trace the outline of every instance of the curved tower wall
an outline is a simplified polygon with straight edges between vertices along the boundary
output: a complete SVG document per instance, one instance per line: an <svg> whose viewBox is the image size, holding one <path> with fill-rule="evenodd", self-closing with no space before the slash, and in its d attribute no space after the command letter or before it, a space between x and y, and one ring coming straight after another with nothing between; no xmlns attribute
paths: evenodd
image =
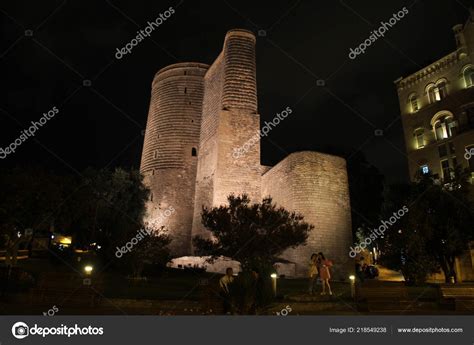
<svg viewBox="0 0 474 345"><path fill-rule="evenodd" d="M199 148L200 129L204 88L204 76L208 68L206 64L194 63L180 63L163 68L156 74L152 84L151 98L143 148L140 171L145 177L145 183L151 190L150 200L147 205L147 215L144 221L157 226L166 226L173 241L170 246L173 255L189 255L191 248L191 234L194 204L194 197L197 163Z"/></svg>
<svg viewBox="0 0 474 345"><path fill-rule="evenodd" d="M260 120L257 111L257 95L255 49L256 38L251 32L238 29L229 31L225 38L223 49L206 74L201 131L200 153L196 183L195 210L193 228L193 234L208 238L210 234L203 226L201 222L202 206L209 207L219 206L227 203L227 197L232 193L237 195L245 193L256 203L260 200L261 169L260 164L260 138L257 134L260 128ZM252 145L248 145L248 149L240 158L234 155L235 150L244 146L251 138L255 138Z"/></svg>
<svg viewBox="0 0 474 345"><path fill-rule="evenodd" d="M326 257L334 262L331 275L336 279L347 279L354 269L354 260L349 257L350 246L352 245L351 217L348 181L345 159L339 157L310 151L304 151L291 154L268 171L262 177L262 197L271 196L273 201L289 210L303 214L305 221L316 227L310 232L306 245L285 251L283 257L292 262L296 263L296 275L301 276L307 275L307 265L312 253L323 252Z"/></svg>

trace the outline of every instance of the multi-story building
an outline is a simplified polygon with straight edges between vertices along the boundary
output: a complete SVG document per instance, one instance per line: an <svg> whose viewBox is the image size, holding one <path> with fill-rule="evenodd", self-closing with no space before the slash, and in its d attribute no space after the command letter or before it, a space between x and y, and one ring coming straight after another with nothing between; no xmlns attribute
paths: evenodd
<svg viewBox="0 0 474 345"><path fill-rule="evenodd" d="M426 174L431 173L440 183L447 182L452 178L456 165L471 171L471 183L474 183L474 11L471 11L470 17L464 25L458 24L453 27L456 46L456 50L416 72L404 78L400 78L394 82L397 88L409 167L410 179L414 180L418 174ZM474 280L474 245L470 244L470 249L456 259L457 281ZM444 276L439 274L431 276L432 280L444 281Z"/></svg>
<svg viewBox="0 0 474 345"><path fill-rule="evenodd" d="M474 180L474 155L470 160L470 148L474 154L474 11L464 25L460 24L453 27L456 46L456 50L427 66L404 78L400 78L394 82L397 88L404 132L410 177L412 181L418 173L431 173L437 179L441 181L448 181L452 176L454 167L459 165L463 168L469 168Z"/></svg>

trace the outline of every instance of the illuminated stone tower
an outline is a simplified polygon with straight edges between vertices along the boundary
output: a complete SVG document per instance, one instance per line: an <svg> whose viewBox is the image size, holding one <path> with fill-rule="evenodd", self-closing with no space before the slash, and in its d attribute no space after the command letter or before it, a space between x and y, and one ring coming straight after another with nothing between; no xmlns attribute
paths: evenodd
<svg viewBox="0 0 474 345"><path fill-rule="evenodd" d="M150 200L147 206L147 215L145 221L158 226L166 226L171 232L172 242L170 246L174 255L188 255L191 250L191 233L194 204L194 197L197 161L199 146L200 128L204 87L204 76L208 68L206 64L196 63L179 63L161 69L155 76L152 85L151 97L140 170L145 177L145 183L151 190ZM170 217L164 217L164 211L171 207L175 210Z"/></svg>
<svg viewBox="0 0 474 345"><path fill-rule="evenodd" d="M260 141L256 142L243 157L236 159L232 155L236 148L241 147L260 130L260 121L257 109L255 48L255 36L251 32L239 29L228 32L225 38L223 50L208 70L204 80L205 87L201 131L201 140L196 184L195 211L193 226L193 235L207 236L208 232L204 230L201 221L202 206L217 206L227 203L227 195L247 193L254 202L258 202L261 198L260 191L261 175L260 160Z"/></svg>
<svg viewBox="0 0 474 345"><path fill-rule="evenodd" d="M148 212L145 221L168 227L173 241L171 245L172 254L176 256L189 256L192 252L192 237L197 235L209 238L210 234L201 223L202 208L226 204L228 195L247 194L253 202L261 202L262 198L269 196L279 205L302 214L315 228L308 238L307 245L286 251L283 256L293 268L289 275L306 275L309 256L316 251L323 251L334 263L334 277L338 279L346 278L354 267L348 258L350 245L352 241L349 193L345 159L310 151L293 153L273 167L265 167L260 164L260 118L257 105L257 95L255 49L256 39L252 32L236 28L226 34L222 50L211 66L197 63L182 63L169 66L157 72L152 87L152 94L142 157L141 170L145 177L145 183L152 192L147 208ZM171 206L176 211L169 217L163 217L164 212ZM235 155L236 151L245 146L245 152L241 155Z"/></svg>

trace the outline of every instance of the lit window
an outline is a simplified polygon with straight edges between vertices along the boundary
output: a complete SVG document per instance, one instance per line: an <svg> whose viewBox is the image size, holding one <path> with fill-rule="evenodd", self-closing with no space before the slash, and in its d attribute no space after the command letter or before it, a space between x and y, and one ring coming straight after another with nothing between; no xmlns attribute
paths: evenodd
<svg viewBox="0 0 474 345"><path fill-rule="evenodd" d="M418 99L416 95L414 94L410 96L409 101L411 108L411 112L417 112L419 110Z"/></svg>
<svg viewBox="0 0 474 345"><path fill-rule="evenodd" d="M429 173L429 169L428 165L425 165L421 166L421 171L423 174L427 174Z"/></svg>
<svg viewBox="0 0 474 345"><path fill-rule="evenodd" d="M434 86L432 86L427 90L429 102L431 104L437 102L435 101L439 100L439 93L438 89Z"/></svg>
<svg viewBox="0 0 474 345"><path fill-rule="evenodd" d="M464 70L463 75L466 87L470 87L474 86L474 69L471 65Z"/></svg>
<svg viewBox="0 0 474 345"><path fill-rule="evenodd" d="M448 93L447 92L447 82L444 80L440 80L442 81L438 81L436 85L432 84L430 85L426 88L426 92L428 96L429 103L431 104L441 100L447 97Z"/></svg>
<svg viewBox="0 0 474 345"><path fill-rule="evenodd" d="M424 147L425 146L424 137L424 130L422 129L417 129L414 134L416 143L416 147L419 149Z"/></svg>
<svg viewBox="0 0 474 345"><path fill-rule="evenodd" d="M447 89L446 82L443 81L437 84L437 101L439 101L447 97Z"/></svg>
<svg viewBox="0 0 474 345"><path fill-rule="evenodd" d="M438 118L434 124L433 129L435 133L436 140L441 140L452 137L456 135L457 129L457 123L453 118L452 116L443 116L439 118Z"/></svg>

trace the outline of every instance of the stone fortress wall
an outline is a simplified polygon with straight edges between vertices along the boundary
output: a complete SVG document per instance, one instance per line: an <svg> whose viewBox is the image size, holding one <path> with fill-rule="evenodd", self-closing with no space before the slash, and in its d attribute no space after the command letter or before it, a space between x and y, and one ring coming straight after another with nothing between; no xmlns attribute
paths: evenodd
<svg viewBox="0 0 474 345"><path fill-rule="evenodd" d="M260 131L260 117L258 113L255 52L256 37L249 31L237 29L227 32L222 51L211 66L198 63L184 63L168 66L158 72L153 83L151 100L142 158L141 170L153 196L148 205L147 221L153 223L167 207L172 206L176 211L172 216L164 220L160 218L161 224L169 229L173 238L172 249L174 255L190 255L192 251L191 238L196 235L209 236L209 232L201 224L202 206L209 207L225 204L229 194L248 194L253 202L259 202L263 197L271 196L276 203L290 210L302 213L307 221L315 226L306 245L285 252L284 258L292 262L297 276L305 275L311 253L321 251L336 264L333 271L336 278L346 278L353 269L353 265L348 258L349 248L352 241L349 193L345 160L339 157L308 151L293 153L273 167L265 167L260 164L260 145L259 141L240 157L234 157L232 153Z"/></svg>

